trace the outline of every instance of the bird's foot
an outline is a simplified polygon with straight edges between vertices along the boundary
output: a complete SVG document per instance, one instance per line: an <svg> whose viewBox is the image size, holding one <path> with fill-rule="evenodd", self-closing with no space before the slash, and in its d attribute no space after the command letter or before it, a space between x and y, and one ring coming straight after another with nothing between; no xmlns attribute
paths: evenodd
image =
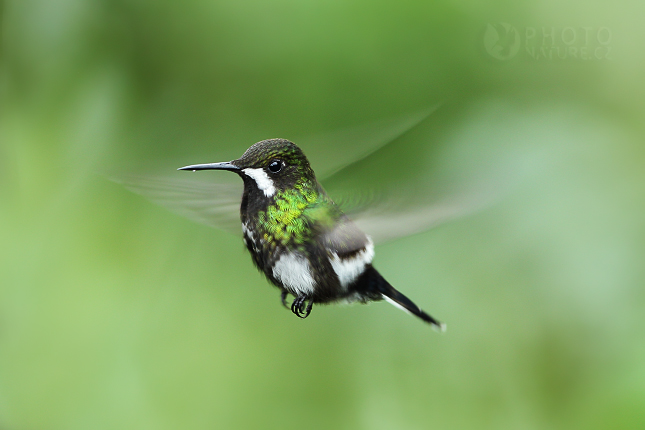
<svg viewBox="0 0 645 430"><path fill-rule="evenodd" d="M309 299L309 303L307 305L307 296L301 295L294 299L291 305L291 311L297 316L302 319L307 318L311 312L313 305L313 298Z"/></svg>

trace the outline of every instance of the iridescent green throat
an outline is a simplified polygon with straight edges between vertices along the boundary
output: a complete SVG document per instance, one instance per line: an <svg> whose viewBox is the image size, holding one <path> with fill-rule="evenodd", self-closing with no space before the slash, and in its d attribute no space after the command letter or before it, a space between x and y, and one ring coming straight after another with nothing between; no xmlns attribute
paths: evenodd
<svg viewBox="0 0 645 430"><path fill-rule="evenodd" d="M311 223L319 217L320 208L324 210L326 199L325 193L320 193L315 185L308 181L297 182L294 187L277 193L274 200L273 204L268 207L266 211L259 211L258 216L259 226L264 232L263 237L265 241L273 246L278 245L285 245L289 243L300 245L304 244L311 235Z"/></svg>

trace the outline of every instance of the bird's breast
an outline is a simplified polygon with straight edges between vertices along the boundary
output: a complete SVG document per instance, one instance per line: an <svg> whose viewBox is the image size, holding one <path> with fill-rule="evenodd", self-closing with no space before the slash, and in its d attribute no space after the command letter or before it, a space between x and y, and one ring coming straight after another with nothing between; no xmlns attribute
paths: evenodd
<svg viewBox="0 0 645 430"><path fill-rule="evenodd" d="M250 223L244 223L242 227L245 244L251 253L256 264L269 278L273 278L278 284L296 295L313 293L316 284L308 258L303 252L291 250L287 246L277 245L276 240L266 240L267 233L260 229L254 229Z"/></svg>

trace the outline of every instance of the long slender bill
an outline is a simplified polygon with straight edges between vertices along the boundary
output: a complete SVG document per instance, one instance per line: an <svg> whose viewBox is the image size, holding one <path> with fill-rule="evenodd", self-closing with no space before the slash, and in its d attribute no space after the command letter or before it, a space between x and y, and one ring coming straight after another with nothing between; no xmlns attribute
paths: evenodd
<svg viewBox="0 0 645 430"><path fill-rule="evenodd" d="M237 171L241 169L237 166L236 166L230 162L221 162L217 163L198 164L185 166L178 169L179 170L195 171L200 170L220 170Z"/></svg>

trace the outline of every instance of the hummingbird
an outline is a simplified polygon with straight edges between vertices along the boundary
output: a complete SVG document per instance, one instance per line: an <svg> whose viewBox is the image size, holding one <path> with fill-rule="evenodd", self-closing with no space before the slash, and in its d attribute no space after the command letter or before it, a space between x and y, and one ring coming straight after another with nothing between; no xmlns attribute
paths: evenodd
<svg viewBox="0 0 645 430"><path fill-rule="evenodd" d="M254 264L279 291L282 304L300 318L308 318L314 305L343 302L348 303L365 303L384 300L417 317L442 332L446 326L424 311L406 296L391 285L372 264L375 252L373 240L359 228L328 195L318 180L306 156L298 146L289 140L276 138L260 141L248 148L240 158L227 162L189 165L178 169L186 171L221 170L236 173L243 180L243 190L239 209L244 243L251 255ZM289 295L294 297L289 307L287 299Z"/></svg>
<svg viewBox="0 0 645 430"><path fill-rule="evenodd" d="M338 302L363 303L385 300L442 331L445 327L390 284L372 265L375 244L422 232L443 222L465 215L490 204L513 180L510 175L499 176L504 168L494 165L494 174L477 172L466 174L446 192L437 186L437 182L417 179L413 188L390 180L379 186L373 183L359 190L342 189L353 174L389 150L401 151L393 145L413 129L428 130L421 127L438 107L421 111L304 139L312 150L333 147L342 148L344 157L322 160L316 176L303 150L286 139L269 139L254 144L239 159L228 162L190 165L178 170L223 170L236 173L242 180L244 189L239 190L239 183L229 183L214 178L210 180L170 177L166 174L116 173L110 175L111 180L189 219L242 236L255 265L280 292L282 304L300 318L308 317L314 305ZM410 165L424 158L416 151ZM290 294L294 298L290 306L286 303ZM321 180L334 198L330 197L321 184Z"/></svg>

